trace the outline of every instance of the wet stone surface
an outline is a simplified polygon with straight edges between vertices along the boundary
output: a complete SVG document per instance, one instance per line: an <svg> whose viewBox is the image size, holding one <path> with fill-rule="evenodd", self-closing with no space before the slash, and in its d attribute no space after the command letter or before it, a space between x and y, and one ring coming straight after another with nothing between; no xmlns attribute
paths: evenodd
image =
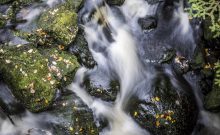
<svg viewBox="0 0 220 135"><path fill-rule="evenodd" d="M96 64L96 63L93 57L92 56L90 50L89 52L88 44L85 38L85 34L83 30L81 29L80 28L77 34L76 38L71 44L69 48L69 51L74 54L77 58L80 64L88 68L93 68Z"/></svg>
<svg viewBox="0 0 220 135"><path fill-rule="evenodd" d="M53 126L54 134L59 134L76 135L74 134L83 135L87 134L90 135L97 135L99 130L94 121L92 112L78 97L73 94L66 92L67 93L62 93L62 94L61 98L56 101L53 105L52 109L49 113L55 116L58 121L58 123L54 123Z"/></svg>
<svg viewBox="0 0 220 135"><path fill-rule="evenodd" d="M187 135L191 133L197 120L197 114L198 112L195 101L193 100L193 96L184 90L181 90L177 88L174 88L167 78L164 76L165 77L160 77L156 79L155 83L152 87L152 94L149 95L145 100L134 102L134 107L130 112L131 116L144 128L148 130L153 134L158 135Z"/></svg>

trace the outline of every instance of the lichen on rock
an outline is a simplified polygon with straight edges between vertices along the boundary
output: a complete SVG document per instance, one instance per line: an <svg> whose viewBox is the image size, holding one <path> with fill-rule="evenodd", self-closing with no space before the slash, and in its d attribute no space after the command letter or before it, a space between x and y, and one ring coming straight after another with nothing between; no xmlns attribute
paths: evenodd
<svg viewBox="0 0 220 135"><path fill-rule="evenodd" d="M12 89L13 94L31 111L36 112L48 108L53 100L56 90L71 81L77 67L79 66L77 62L75 57L64 52L61 52L55 49L45 50L40 52L40 51L31 45L21 46L19 45L15 47L0 47L0 62L2 63L0 66L0 70L2 74L4 80Z"/></svg>

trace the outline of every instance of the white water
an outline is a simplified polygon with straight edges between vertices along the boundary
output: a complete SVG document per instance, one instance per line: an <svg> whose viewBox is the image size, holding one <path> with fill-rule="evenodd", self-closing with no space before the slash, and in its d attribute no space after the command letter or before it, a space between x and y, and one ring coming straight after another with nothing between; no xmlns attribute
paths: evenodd
<svg viewBox="0 0 220 135"><path fill-rule="evenodd" d="M40 123L48 121L52 119L54 119L50 116L45 114L37 115L31 114L30 112L26 112L23 117L12 116L13 121L15 121L15 125L13 125L9 119L4 119L4 120L0 118L0 135L21 135L28 134L35 135L39 135L40 132L43 135L52 135L52 132L51 132L44 127L46 125L40 125Z"/></svg>
<svg viewBox="0 0 220 135"><path fill-rule="evenodd" d="M155 7L148 5L146 1L142 0L127 0L121 8L122 13L125 15L126 23L121 23L119 17L113 13L110 8L106 5L100 9L97 8L97 5L94 5L100 13L104 19L106 24L110 29L113 42L108 42L102 30L105 25L98 25L97 20L93 19L85 24L85 31L90 51L98 64L98 68L106 70L106 75L112 76L112 72L116 74L116 76L120 83L120 92L118 93L116 101L113 103L107 103L101 100L92 98L86 91L83 87L80 87L84 80L84 76L90 71L83 67L78 70L75 77L75 82L71 84L68 88L77 94L93 111L96 117L103 117L108 120L110 129L105 129L99 134L108 135L148 135L149 133L145 130L140 127L124 110L132 96L136 94L137 90L137 84L141 83L146 77L147 79L147 74L142 63L139 58L137 51L137 45L136 40L132 35L131 31L132 27L136 27L138 18L146 16L151 10L149 10ZM98 47L95 48L104 48L106 54L103 52L95 51L93 46L95 43ZM93 4L96 4L96 1L93 1ZM111 73L107 73L110 71Z"/></svg>

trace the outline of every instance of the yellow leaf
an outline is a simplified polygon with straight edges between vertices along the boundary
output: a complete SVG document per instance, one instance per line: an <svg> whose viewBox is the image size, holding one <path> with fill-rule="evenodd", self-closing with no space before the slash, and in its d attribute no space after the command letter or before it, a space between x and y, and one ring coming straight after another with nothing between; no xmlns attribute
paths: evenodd
<svg viewBox="0 0 220 135"><path fill-rule="evenodd" d="M159 127L160 126L160 122L158 121L156 121L156 126Z"/></svg>
<svg viewBox="0 0 220 135"><path fill-rule="evenodd" d="M134 112L134 113L135 118L138 114L137 112Z"/></svg>

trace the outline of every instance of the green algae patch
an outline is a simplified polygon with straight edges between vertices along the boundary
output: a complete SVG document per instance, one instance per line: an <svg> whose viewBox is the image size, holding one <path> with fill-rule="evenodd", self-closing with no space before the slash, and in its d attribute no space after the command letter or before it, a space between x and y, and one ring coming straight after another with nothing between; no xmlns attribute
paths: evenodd
<svg viewBox="0 0 220 135"><path fill-rule="evenodd" d="M57 42L61 44L66 45L70 44L74 39L76 35L78 30L77 23L77 13L73 10L68 9L68 8L65 3L64 5L61 5L52 9L50 9L46 11L40 16L38 21L37 22L37 26L42 29L52 37L55 39L57 39Z"/></svg>
<svg viewBox="0 0 220 135"><path fill-rule="evenodd" d="M50 49L52 50L45 50L45 54L35 48L31 44L26 46L6 47L0 47L0 63L1 61L0 69L2 76L3 80L12 88L12 91L16 98L20 100L22 104L32 112L36 112L47 109L53 101L56 90L57 89L71 82L75 72L76 68L79 66L77 62L75 57L64 52L60 52L56 50Z"/></svg>

